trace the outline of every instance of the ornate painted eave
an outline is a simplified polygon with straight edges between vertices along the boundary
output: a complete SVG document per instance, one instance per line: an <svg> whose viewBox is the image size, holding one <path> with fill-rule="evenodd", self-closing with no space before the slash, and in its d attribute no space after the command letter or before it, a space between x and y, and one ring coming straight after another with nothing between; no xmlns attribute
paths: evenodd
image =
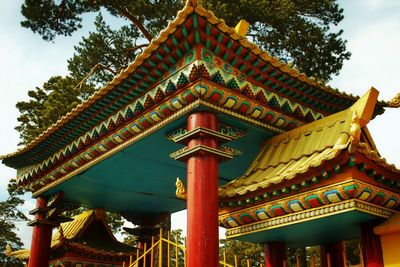
<svg viewBox="0 0 400 267"><path fill-rule="evenodd" d="M387 163L385 159L381 157L375 147L369 147L374 141L366 139L369 135L367 130L363 130L366 126L367 122L371 119L373 111L374 101L370 95L378 93L375 89L371 89L370 92L363 97L350 108L346 110L324 118L315 122L302 126L290 131L273 137L264 142L263 146L260 152L243 176L226 184L220 188L219 193L221 199L226 199L234 197L238 197L282 183L286 181L291 180L305 173L339 157L349 159L353 155L362 155L382 168L394 174L399 174L400 172L395 166Z"/></svg>
<svg viewBox="0 0 400 267"><path fill-rule="evenodd" d="M372 117L377 95L376 89L372 89L348 109L338 113L271 138L265 141L259 154L243 176L220 187L220 206L219 213L220 225L228 229L226 233L228 238L246 238L258 232L270 233L269 237L287 229L293 231L299 223L318 221L326 224L335 229L335 218L343 216L358 223L379 219L386 219L395 214L399 214L398 208L400 204L400 170L388 163L379 155L366 127ZM340 237L354 238L358 233L349 231ZM356 227L352 230L357 231Z"/></svg>
<svg viewBox="0 0 400 267"><path fill-rule="evenodd" d="M120 72L113 80L91 97L88 101L84 102L54 124L38 137L25 147L14 153L3 156L3 163L9 166L18 168L38 163L63 148L77 138L106 120L115 112L140 99L136 112L142 112L148 107L164 98L164 94L155 94L146 95L144 94L164 81L169 76L175 72L174 67L180 59L198 45L203 46L209 50L217 57L227 62L244 75L244 79L269 91L284 99L290 100L325 116L346 108L356 101L357 97L343 93L322 84L313 79L309 78L270 56L227 25L221 20L215 17L213 13L200 6L193 6L189 1L184 9L179 12L176 19L170 23L128 67ZM276 99L267 104L275 105L278 101L276 109L286 110L291 108L290 104L285 105L286 101L281 102ZM116 127L132 119L132 116L121 117L115 126L111 124L110 128ZM385 106L391 106L384 102L379 102L376 109L376 114L382 113ZM314 120L311 114L308 118L298 110L292 110L305 120ZM261 102L266 99L265 92L253 96ZM241 88L241 94L255 93ZM76 152L70 150L70 155Z"/></svg>

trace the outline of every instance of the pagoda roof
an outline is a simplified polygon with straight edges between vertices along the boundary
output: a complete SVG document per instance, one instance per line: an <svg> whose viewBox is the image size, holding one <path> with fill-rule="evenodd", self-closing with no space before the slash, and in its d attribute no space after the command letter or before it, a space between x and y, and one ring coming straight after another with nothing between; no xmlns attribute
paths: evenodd
<svg viewBox="0 0 400 267"><path fill-rule="evenodd" d="M71 246L102 254L114 254L123 253L128 254L133 248L118 241L112 233L110 228L105 221L105 215L103 209L98 209L94 210L88 210L74 217L73 221L62 223L59 229L52 237L51 248L55 249L64 245ZM120 254L121 257L124 254Z"/></svg>
<svg viewBox="0 0 400 267"><path fill-rule="evenodd" d="M219 192L220 198L227 198L244 195L293 179L306 172L322 165L326 162L338 157L345 151L352 153L358 153L363 155L376 164L394 173L400 173L400 171L393 165L387 163L385 159L380 156L367 130L366 125L371 118L376 99L378 92L373 88L351 107L343 111L297 128L288 132L273 137L265 141L262 146L261 150L244 175L220 187Z"/></svg>
<svg viewBox="0 0 400 267"><path fill-rule="evenodd" d="M115 76L113 80L86 101L61 118L40 135L27 145L14 153L0 157L7 166L18 168L38 163L61 149L81 135L96 126L105 119L111 116L114 112L130 103L165 79L162 72L167 72L178 59L182 58L182 52L194 47L200 43L213 48L214 53L237 66L248 75L248 79L259 82L273 91L285 98L292 99L326 115L335 113L348 107L358 99L358 97L341 92L311 78L273 57L258 47L233 29L227 26L224 21L218 18L210 11L206 10L201 5L194 5L189 0L185 7L179 12L175 20L171 21L168 25L128 67ZM396 102L388 102L380 101L376 107L375 114L383 113L383 107L392 107L397 106Z"/></svg>
<svg viewBox="0 0 400 267"><path fill-rule="evenodd" d="M30 250L22 249L23 250L12 251L12 249L10 245L8 243L6 246L6 251L5 249L4 253L7 257L11 257L16 258L21 260L25 260L29 258Z"/></svg>
<svg viewBox="0 0 400 267"><path fill-rule="evenodd" d="M70 250L76 250L93 257L101 257L106 256L110 257L123 258L129 257L132 253L133 249L129 246L118 241L112 233L110 228L105 221L104 211L100 209L88 210L74 217L73 221L62 223L57 232L53 234L51 242L51 250L53 254L59 249L65 247ZM7 248L5 253L7 256L22 259L28 259L30 255L30 250L25 250L11 251L11 248ZM92 229L94 233L90 233ZM52 258L56 257L52 254Z"/></svg>

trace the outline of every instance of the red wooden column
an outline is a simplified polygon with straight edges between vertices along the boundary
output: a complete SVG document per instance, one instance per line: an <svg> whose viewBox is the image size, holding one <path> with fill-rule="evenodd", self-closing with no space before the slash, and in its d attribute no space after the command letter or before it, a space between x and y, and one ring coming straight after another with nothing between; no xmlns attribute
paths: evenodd
<svg viewBox="0 0 400 267"><path fill-rule="evenodd" d="M284 265L284 261L286 261L286 244L283 242L269 242L265 244L265 255L266 267L283 267Z"/></svg>
<svg viewBox="0 0 400 267"><path fill-rule="evenodd" d="M215 267L219 266L218 253L219 253L218 238L218 160L217 156L204 150L195 153L191 153L187 160L187 267ZM216 131L218 130L218 120L216 115L210 112L200 111L192 114L188 117L187 128L189 132L199 127L201 127ZM217 148L217 140L212 135L194 135L188 143L188 150L201 146L212 148Z"/></svg>
<svg viewBox="0 0 400 267"><path fill-rule="evenodd" d="M374 224L362 224L361 227L361 235L362 235L364 266L367 267L384 267L383 260L383 256L381 244L379 235L375 235L373 230Z"/></svg>
<svg viewBox="0 0 400 267"><path fill-rule="evenodd" d="M29 258L28 267L49 267L49 258L51 241L52 233L52 226L45 218L47 203L47 199L38 196L37 200L37 204L36 208L30 213L35 215L35 219L29 225L33 225L33 232L32 237L30 254Z"/></svg>
<svg viewBox="0 0 400 267"><path fill-rule="evenodd" d="M341 267L345 266L345 253L344 255L345 249L344 242L342 241L338 241L340 242L337 242L321 245L321 266L324 267L332 266L333 267ZM330 264L328 264L328 263L328 258L329 256Z"/></svg>

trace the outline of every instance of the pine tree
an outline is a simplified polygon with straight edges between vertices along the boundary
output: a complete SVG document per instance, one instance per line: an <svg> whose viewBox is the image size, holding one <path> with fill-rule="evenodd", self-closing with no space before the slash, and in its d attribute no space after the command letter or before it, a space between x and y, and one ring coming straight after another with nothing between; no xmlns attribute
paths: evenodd
<svg viewBox="0 0 400 267"><path fill-rule="evenodd" d="M344 60L349 59L350 54L346 49L346 41L342 39L342 31L334 28L343 20L343 11L334 0L316 0L308 1L286 0L265 1L255 0L201 0L200 3L206 8L211 10L219 17L224 19L229 26L233 27L241 19L246 19L252 26L247 36L272 55L278 57L282 60L291 64L308 75L327 81L341 69ZM50 41L55 39L57 35L70 35L82 26L82 16L86 13L98 11L102 8L108 11L112 15L125 20L136 28L133 35L124 37L124 33L132 33L132 29L128 27L121 31L121 38L134 39L132 43L133 48L137 47L136 42L145 45L167 25L168 21L174 18L178 10L182 8L182 0L133 1L129 0L65 0L59 1L37 0L26 0L22 6L21 11L25 19L21 24L42 36L45 40ZM107 30L98 35L93 34L81 43L79 48L72 61L81 54L86 56L96 58L99 53L104 50L103 44L108 42L96 40L100 36L105 39L119 32L111 33L103 24L102 28ZM108 58L103 57L101 63L105 66L113 66L115 53L111 53ZM120 49L118 58L127 53L126 46L114 48ZM83 63L80 67L75 64L75 68L85 70L89 69ZM95 40L100 45L98 48L88 41ZM91 46L95 50L88 50ZM115 71L120 70L117 65Z"/></svg>
<svg viewBox="0 0 400 267"><path fill-rule="evenodd" d="M22 265L21 261L15 258L11 257L7 257L4 252L6 251L6 246L9 245L13 251L21 249L23 244L21 240L17 234L18 229L15 222L22 221L26 221L27 217L17 208L25 202L21 197L23 191L17 188L15 179L11 179L8 185L8 191L9 195L7 199L0 202L0 263L10 263L17 266Z"/></svg>
<svg viewBox="0 0 400 267"><path fill-rule="evenodd" d="M96 88L84 84L78 87L79 81L73 78L69 77L54 76L44 83L42 87L37 87L33 90L28 91L28 96L31 98L27 101L19 101L16 105L20 113L18 120L21 123L15 128L20 134L21 144L26 144L33 140L50 126L84 100L88 98Z"/></svg>
<svg viewBox="0 0 400 267"><path fill-rule="evenodd" d="M89 74L93 74L88 77L88 83L96 85L102 85L111 80L121 69L126 68L129 63L134 60L136 54L142 50L148 44L137 44L140 35L136 27L132 25L126 25L114 31L104 20L101 13L96 18L95 23L96 31L90 32L88 36L82 38L78 45L74 47L75 51L73 57L68 60L68 67L71 76L78 80L84 79Z"/></svg>

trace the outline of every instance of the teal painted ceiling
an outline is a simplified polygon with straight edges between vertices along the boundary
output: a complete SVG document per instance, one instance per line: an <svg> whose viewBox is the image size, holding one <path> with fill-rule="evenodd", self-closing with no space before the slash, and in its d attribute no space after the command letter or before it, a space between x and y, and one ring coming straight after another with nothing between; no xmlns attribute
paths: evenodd
<svg viewBox="0 0 400 267"><path fill-rule="evenodd" d="M166 126L122 150L110 157L56 186L47 191L44 195L49 195L61 190L64 192L66 202L76 203L90 208L101 207L107 210L118 212L122 211L140 214L147 214L163 212L175 212L186 208L186 202L175 198L175 181L178 176L186 183L186 167L184 163L171 159L168 155L184 146L176 144L166 138L165 135L172 130L185 125L187 116L183 116ZM219 115L220 121L247 131L246 136L228 143L225 145L241 150L244 154L231 160L220 164L219 173L220 178L219 183L223 184L242 175L259 151L260 143L275 133L254 126L225 115Z"/></svg>

